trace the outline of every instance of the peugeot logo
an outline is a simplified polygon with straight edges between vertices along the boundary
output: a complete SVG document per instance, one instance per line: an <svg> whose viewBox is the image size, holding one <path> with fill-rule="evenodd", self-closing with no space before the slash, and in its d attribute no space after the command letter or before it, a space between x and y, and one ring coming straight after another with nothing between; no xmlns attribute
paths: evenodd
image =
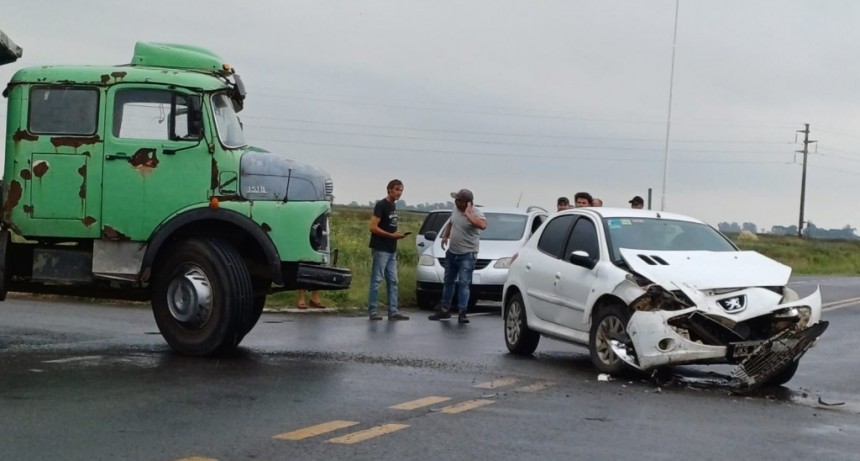
<svg viewBox="0 0 860 461"><path fill-rule="evenodd" d="M731 313L742 311L746 306L747 300L746 295L741 295L719 300L716 302L726 311Z"/></svg>

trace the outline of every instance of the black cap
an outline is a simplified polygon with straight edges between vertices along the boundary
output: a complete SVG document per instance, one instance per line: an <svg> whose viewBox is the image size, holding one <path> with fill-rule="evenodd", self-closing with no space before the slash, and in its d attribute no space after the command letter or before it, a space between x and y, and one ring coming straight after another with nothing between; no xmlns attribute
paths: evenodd
<svg viewBox="0 0 860 461"><path fill-rule="evenodd" d="M634 196L628 203L633 204L644 204L644 201L642 197L638 196Z"/></svg>
<svg viewBox="0 0 860 461"><path fill-rule="evenodd" d="M473 202L474 197L472 192L469 190L464 188L456 192L451 192L451 197L462 202Z"/></svg>

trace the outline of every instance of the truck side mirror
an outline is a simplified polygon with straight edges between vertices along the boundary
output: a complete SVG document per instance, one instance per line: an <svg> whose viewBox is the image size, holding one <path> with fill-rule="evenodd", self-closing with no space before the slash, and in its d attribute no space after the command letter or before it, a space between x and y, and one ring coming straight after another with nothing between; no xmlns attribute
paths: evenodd
<svg viewBox="0 0 860 461"><path fill-rule="evenodd" d="M429 231L424 234L424 236L425 240L432 241L434 241L437 237L437 232L435 231Z"/></svg>

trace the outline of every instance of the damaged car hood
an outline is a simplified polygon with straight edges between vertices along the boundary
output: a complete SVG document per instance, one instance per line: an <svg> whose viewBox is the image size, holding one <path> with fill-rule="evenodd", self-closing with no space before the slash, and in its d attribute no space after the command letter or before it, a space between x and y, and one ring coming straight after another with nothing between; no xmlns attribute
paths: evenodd
<svg viewBox="0 0 860 461"><path fill-rule="evenodd" d="M726 288L777 286L787 285L791 272L791 268L754 251L729 251L723 252L701 251L668 251L638 250L621 248L620 252L624 260L632 271L670 290L685 285L700 290Z"/></svg>

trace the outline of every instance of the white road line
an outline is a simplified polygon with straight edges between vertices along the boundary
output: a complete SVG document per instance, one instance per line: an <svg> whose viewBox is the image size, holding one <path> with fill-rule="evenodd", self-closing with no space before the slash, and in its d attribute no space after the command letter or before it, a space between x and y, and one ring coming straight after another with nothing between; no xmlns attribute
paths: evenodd
<svg viewBox="0 0 860 461"><path fill-rule="evenodd" d="M95 356L86 356L72 357L63 359L59 359L43 361L42 363L49 363L54 364L75 362L82 361L94 360L98 360L102 358L102 356L97 355Z"/></svg>
<svg viewBox="0 0 860 461"><path fill-rule="evenodd" d="M860 302L860 296L855 298L851 298L822 304L822 310L835 310L843 308Z"/></svg>

